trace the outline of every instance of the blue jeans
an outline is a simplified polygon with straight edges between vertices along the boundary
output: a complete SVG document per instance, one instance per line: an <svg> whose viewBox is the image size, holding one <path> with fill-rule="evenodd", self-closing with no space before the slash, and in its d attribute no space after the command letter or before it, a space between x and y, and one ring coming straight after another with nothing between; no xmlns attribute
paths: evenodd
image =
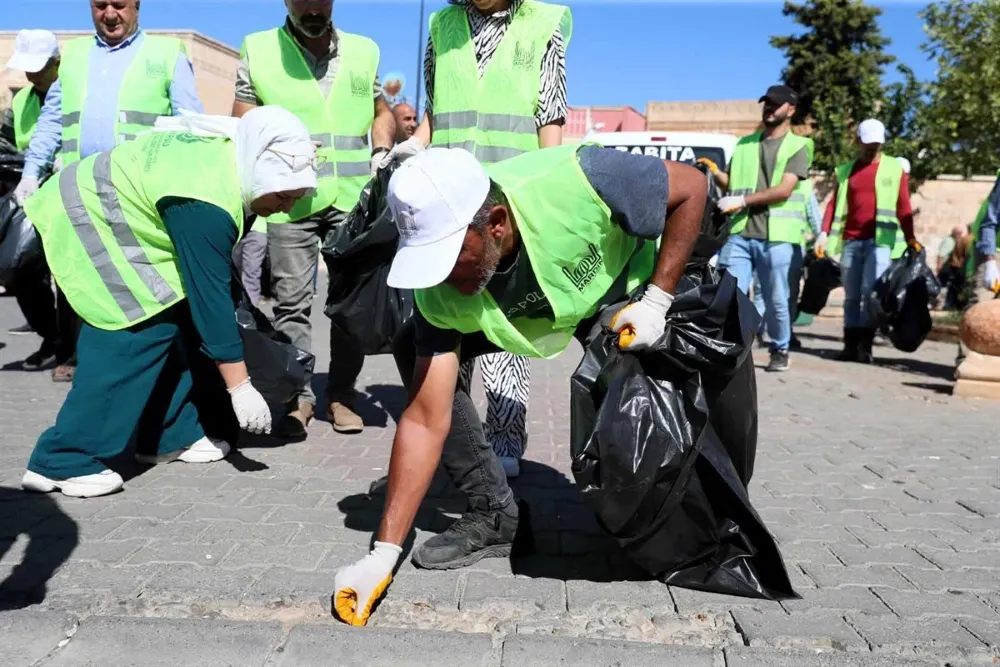
<svg viewBox="0 0 1000 667"><path fill-rule="evenodd" d="M868 306L869 299L876 280L887 270L890 264L891 248L875 246L875 239L851 240L845 242L840 262L845 292L844 307L844 328L869 328L873 326Z"/></svg>
<svg viewBox="0 0 1000 667"><path fill-rule="evenodd" d="M788 306L790 322L794 325L797 315L797 304L800 292L803 263L803 250L801 246L794 246L792 258L789 270L789 295ZM753 302L762 318L758 331L758 335L764 335L766 328L766 322L765 318L766 308L758 272L755 270L753 278Z"/></svg>
<svg viewBox="0 0 1000 667"><path fill-rule="evenodd" d="M736 236L730 236L720 255L719 266L727 270L736 278L739 288L748 294L755 270L758 276L765 306L764 318L768 335L771 340L770 351L787 351L791 335L789 274L795 253L799 247L789 243L779 243Z"/></svg>

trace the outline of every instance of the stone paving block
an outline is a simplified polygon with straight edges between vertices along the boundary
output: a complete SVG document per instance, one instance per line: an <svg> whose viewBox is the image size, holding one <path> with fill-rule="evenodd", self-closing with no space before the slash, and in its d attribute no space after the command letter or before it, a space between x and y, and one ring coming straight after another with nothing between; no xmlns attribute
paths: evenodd
<svg viewBox="0 0 1000 667"><path fill-rule="evenodd" d="M565 582L521 577L499 577L479 572L472 572L468 575L464 592L459 606L462 610L474 611L487 610L493 607L514 607L528 611L536 610L549 611L566 611L566 597Z"/></svg>
<svg viewBox="0 0 1000 667"><path fill-rule="evenodd" d="M847 529L850 534L866 546L874 548L889 547L928 547L938 549L950 549L949 543L939 536L928 530L887 531L880 528L872 530L851 527ZM948 537L954 538L955 534L949 532ZM849 541L843 544L851 544Z"/></svg>
<svg viewBox="0 0 1000 667"><path fill-rule="evenodd" d="M836 527L852 527L871 529L878 528L879 524L875 522L869 514L855 511L849 512L828 512L817 510L792 510L791 513L800 524L811 528Z"/></svg>
<svg viewBox="0 0 1000 667"><path fill-rule="evenodd" d="M781 605L792 614L828 611L858 611L865 614L882 615L892 615L891 611L879 598L866 588L858 586L847 586L840 588L806 589L799 591L803 599L782 601Z"/></svg>
<svg viewBox="0 0 1000 667"><path fill-rule="evenodd" d="M330 526L322 524L308 523L299 523L297 532L288 544L292 545L327 544L348 544L361 545L367 547L371 542L373 531L366 531L356 530L340 526Z"/></svg>
<svg viewBox="0 0 1000 667"><path fill-rule="evenodd" d="M252 524L263 522L267 516L274 511L274 507L262 506L246 507L207 503L196 503L184 517L184 521L192 521L203 522L209 520L248 523Z"/></svg>
<svg viewBox="0 0 1000 667"><path fill-rule="evenodd" d="M305 508L285 506L280 506L265 522L269 524L292 523L312 523L332 527L344 526L347 517L343 511L337 508Z"/></svg>
<svg viewBox="0 0 1000 667"><path fill-rule="evenodd" d="M270 568L251 581L249 588L242 592L239 599L245 604L253 606L274 606L278 602L289 604L301 602L317 602L324 611L329 613L331 609L331 599L334 589L334 577L332 572L310 572L280 568ZM233 571L242 574L248 570Z"/></svg>
<svg viewBox="0 0 1000 667"><path fill-rule="evenodd" d="M126 561L130 565L140 565L185 563L205 567L216 567L225 556L236 548L236 542L210 544L190 543L175 543L165 540L154 540L134 554Z"/></svg>
<svg viewBox="0 0 1000 667"><path fill-rule="evenodd" d="M990 592L1000 589L1000 572L992 570L975 569L944 571L917 569L904 566L899 566L898 571L909 580L913 582L919 590L929 592L943 592L949 590L958 590L984 592Z"/></svg>
<svg viewBox="0 0 1000 667"><path fill-rule="evenodd" d="M161 520L140 518L142 519L129 519L114 536L142 539L166 540L181 543L191 542L196 539L199 533L213 524L209 522L165 522Z"/></svg>
<svg viewBox="0 0 1000 667"><path fill-rule="evenodd" d="M873 548L858 546L837 544L831 547L834 553L848 566L889 565L906 565L921 569L938 569L935 565L921 556L918 552L906 547L887 547Z"/></svg>
<svg viewBox="0 0 1000 667"><path fill-rule="evenodd" d="M467 634L381 628L350 628L332 625L298 625L292 629L282 650L271 663L276 667L328 667L332 665L363 665L367 667L424 667L431 665L442 667L491 667L498 664L489 634Z"/></svg>
<svg viewBox="0 0 1000 667"><path fill-rule="evenodd" d="M301 508L316 508L323 499L326 493L304 493L297 491L257 490L252 492L241 501L241 506L250 507L260 506L269 507L275 506Z"/></svg>
<svg viewBox="0 0 1000 667"><path fill-rule="evenodd" d="M221 567L229 569L237 569L243 567L257 567L264 565L310 571L315 569L331 548L321 544L302 546L269 546L241 543L225 557Z"/></svg>
<svg viewBox="0 0 1000 667"><path fill-rule="evenodd" d="M805 563L802 568L811 579L821 588L834 588L845 586L885 587L903 590L913 590L914 586L890 566L878 565L863 567L834 567ZM914 570L921 573L923 570Z"/></svg>
<svg viewBox="0 0 1000 667"><path fill-rule="evenodd" d="M203 544L210 544L240 542L256 542L273 545L282 545L287 543L298 530L298 526L294 524L267 525L218 522L200 522L208 525L206 529L198 533L197 542Z"/></svg>
<svg viewBox="0 0 1000 667"><path fill-rule="evenodd" d="M386 601L422 606L429 606L437 610L458 611L460 578L459 573L419 570L405 573L399 571L393 580Z"/></svg>
<svg viewBox="0 0 1000 667"><path fill-rule="evenodd" d="M786 564L802 562L809 562L826 565L835 566L842 565L841 561L832 552L828 544L814 541L801 541L803 542L784 543L779 547Z"/></svg>
<svg viewBox="0 0 1000 667"><path fill-rule="evenodd" d="M946 548L950 548L960 552L973 552L996 551L1000 546L1000 537L986 533L968 534L946 533L936 531L937 536L946 544Z"/></svg>
<svg viewBox="0 0 1000 667"><path fill-rule="evenodd" d="M171 521L177 519L190 510L193 505L189 502L181 504L161 505L156 505L145 502L133 500L121 500L101 511L95 518L104 519L124 519L128 518L157 519L164 521Z"/></svg>
<svg viewBox="0 0 1000 667"><path fill-rule="evenodd" d="M182 594L213 598L228 601L237 601L250 589L265 568L233 570L226 570L215 567L204 567L182 563L151 566L147 567L153 574L143 587L144 592Z"/></svg>
<svg viewBox="0 0 1000 667"><path fill-rule="evenodd" d="M1000 570L1000 548L994 549L985 549L974 552L960 552L949 549L934 549L922 547L917 549L920 554L937 565L944 570L957 570L971 568L982 568L994 570Z"/></svg>
<svg viewBox="0 0 1000 667"><path fill-rule="evenodd" d="M962 534L968 532L952 520L944 516L928 514L918 515L912 515L888 513L878 513L877 524L889 531L928 530Z"/></svg>
<svg viewBox="0 0 1000 667"><path fill-rule="evenodd" d="M953 593L941 593L905 592L888 589L879 591L879 596L898 615L903 618L944 617L967 617L978 618L1000 624L1000 615L980 601L974 594L957 591Z"/></svg>
<svg viewBox="0 0 1000 667"><path fill-rule="evenodd" d="M840 616L830 612L788 615L782 612L761 612L744 609L736 609L732 611L738 629L752 647L767 647L780 649L862 651L868 648L864 641Z"/></svg>
<svg viewBox="0 0 1000 667"><path fill-rule="evenodd" d="M127 560L133 554L141 550L150 541L143 539L128 539L120 540L81 543L72 551L72 559L80 561L92 561L112 565Z"/></svg>
<svg viewBox="0 0 1000 667"><path fill-rule="evenodd" d="M745 647L725 647L725 667L941 667L939 662L932 660L919 660L915 658L906 659L894 657L891 663L887 663L885 655L877 655L854 652L846 653L840 651L820 652L778 651L772 649Z"/></svg>
<svg viewBox="0 0 1000 667"><path fill-rule="evenodd" d="M31 667L56 648L60 641L64 640L75 624L75 617L62 613L21 610L0 612L0 662L7 667Z"/></svg>
<svg viewBox="0 0 1000 667"><path fill-rule="evenodd" d="M619 667L625 665L629 667L717 667L721 658L715 650L651 644L647 643L537 636L533 635L516 635L504 640L501 667L552 667L557 665L572 666L585 665L589 667Z"/></svg>
<svg viewBox="0 0 1000 667"><path fill-rule="evenodd" d="M269 654L281 641L282 633L280 623L231 622L216 620L208 623L201 619L133 619L118 617L91 617L83 621L71 641L45 664L52 667L92 667L140 665L151 667L169 667L179 665L187 667L262 667Z"/></svg>
<svg viewBox="0 0 1000 667"><path fill-rule="evenodd" d="M155 576L155 568L126 566L110 567L105 564L86 562L77 562L71 560L58 570L48 581L48 591L61 593L83 591L106 590L116 595L125 596L132 595L141 590L143 585Z"/></svg>
<svg viewBox="0 0 1000 667"><path fill-rule="evenodd" d="M960 625L990 647L993 652L1000 656L1000 624L994 620L973 619L961 618L957 620Z"/></svg>
<svg viewBox="0 0 1000 667"><path fill-rule="evenodd" d="M780 604L774 601L733 596L710 593L677 587L670 587L670 591L676 605L678 614L689 615L701 612L712 613L724 613L737 608L746 608L776 613L782 613Z"/></svg>
<svg viewBox="0 0 1000 667"><path fill-rule="evenodd" d="M960 656L964 657L970 652L981 655L987 653L985 645L954 620L939 618L915 620L898 620L876 617L848 614L847 617L853 627L868 641L875 652L912 654L915 646L924 656L939 656L945 659Z"/></svg>
<svg viewBox="0 0 1000 667"><path fill-rule="evenodd" d="M658 581L601 583L586 581L567 581L566 586L568 611L572 614L586 613L612 605L634 609L640 609L658 613L672 613L676 609L668 587Z"/></svg>

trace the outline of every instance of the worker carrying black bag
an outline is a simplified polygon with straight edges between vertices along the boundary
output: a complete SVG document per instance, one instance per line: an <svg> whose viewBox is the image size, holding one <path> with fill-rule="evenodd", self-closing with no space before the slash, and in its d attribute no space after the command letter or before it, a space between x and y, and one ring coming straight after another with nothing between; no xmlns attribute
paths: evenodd
<svg viewBox="0 0 1000 667"><path fill-rule="evenodd" d="M882 332L896 348L904 352L915 352L930 333L932 326L930 308L940 294L941 286L932 269L926 264L926 250L907 247L902 257L894 261L882 276L876 281L869 303L874 321Z"/></svg>
<svg viewBox="0 0 1000 667"><path fill-rule="evenodd" d="M842 285L840 264L828 256L819 256L811 249L804 259L803 270L805 277L804 283L798 306L798 312L814 315L818 315L825 308L830 293Z"/></svg>

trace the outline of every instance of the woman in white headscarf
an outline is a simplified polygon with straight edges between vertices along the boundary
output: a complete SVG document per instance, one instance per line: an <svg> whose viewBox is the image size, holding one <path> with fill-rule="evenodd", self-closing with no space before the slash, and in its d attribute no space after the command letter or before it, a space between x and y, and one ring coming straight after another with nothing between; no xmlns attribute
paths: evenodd
<svg viewBox="0 0 1000 667"><path fill-rule="evenodd" d="M213 360L228 389L240 427L254 433L270 432L271 417L267 404L249 380L231 297L230 285L232 249L250 225L252 215L266 216L289 209L299 199L316 191L315 147L304 124L288 111L265 105L238 119L197 115L160 119L155 131L69 166L26 201L25 210L41 237L54 279L83 321L78 346L79 363L72 387L53 425L38 440L21 483L24 489L83 497L104 495L121 489L124 481L103 462L121 452L135 435L138 449L156 453L136 456L143 463L184 462L201 464L223 459L229 452L229 444L206 437L191 399L191 361L184 340L200 339L200 353Z"/></svg>

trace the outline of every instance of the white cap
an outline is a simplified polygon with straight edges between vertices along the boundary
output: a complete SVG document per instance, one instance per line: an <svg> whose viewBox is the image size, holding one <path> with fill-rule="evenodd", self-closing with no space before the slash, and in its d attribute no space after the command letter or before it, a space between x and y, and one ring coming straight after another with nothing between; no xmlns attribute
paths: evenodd
<svg viewBox="0 0 1000 667"><path fill-rule="evenodd" d="M911 163L907 158L903 157L897 157L902 166L904 173L909 174L911 169Z"/></svg>
<svg viewBox="0 0 1000 667"><path fill-rule="evenodd" d="M20 30L16 36L13 55L7 63L7 68L32 73L40 72L52 58L59 55L59 44L57 38L52 32L45 30Z"/></svg>
<svg viewBox="0 0 1000 667"><path fill-rule="evenodd" d="M875 119L868 119L861 122L858 127L858 136L862 144L884 144L886 139L886 132L884 124L880 121Z"/></svg>
<svg viewBox="0 0 1000 667"><path fill-rule="evenodd" d="M483 167L472 154L462 149L437 147L427 149L403 163L391 177L388 189L388 205L400 234L399 246L387 278L389 287L403 289L421 289L435 286L443 282L454 269L470 223L485 202L490 190L490 179Z"/></svg>

